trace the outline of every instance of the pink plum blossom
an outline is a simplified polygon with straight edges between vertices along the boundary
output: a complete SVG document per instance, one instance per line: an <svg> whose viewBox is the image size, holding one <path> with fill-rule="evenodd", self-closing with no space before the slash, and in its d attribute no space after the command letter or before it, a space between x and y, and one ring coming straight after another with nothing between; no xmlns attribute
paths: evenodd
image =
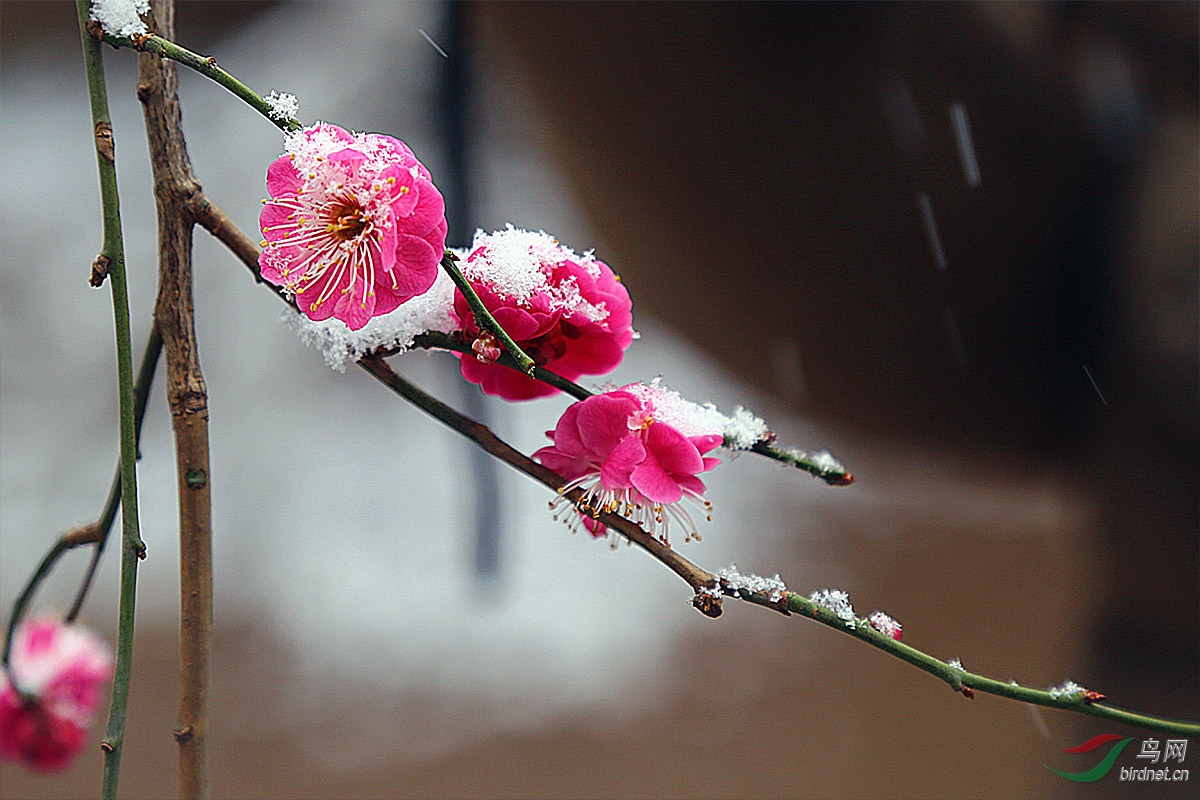
<svg viewBox="0 0 1200 800"><path fill-rule="evenodd" d="M655 384L634 384L589 397L568 407L553 430L546 433L554 443L534 453L540 462L567 480L553 506L571 489L584 489L575 506L586 528L596 537L607 535L607 529L595 519L604 511L626 516L666 542L670 519L684 526L686 538L698 537L694 522L681 501L687 501L702 508L707 518L711 519L711 504L702 497L706 487L697 474L713 469L720 460L705 455L723 442L722 432L713 426L706 410L688 403L699 413L680 415L680 396Z"/></svg>
<svg viewBox="0 0 1200 800"><path fill-rule="evenodd" d="M110 651L94 634L82 628L66 625L52 618L25 620L15 631L10 658L11 673L18 686L10 684L8 672L0 670L0 759L20 761L36 771L58 771L69 765L85 744L86 734L102 702L101 689L112 677L114 666Z"/></svg>
<svg viewBox="0 0 1200 800"><path fill-rule="evenodd" d="M500 325L536 363L573 381L582 375L605 375L617 367L634 337L630 295L610 267L588 253L580 256L543 233L534 233L511 227L491 234L477 233L470 253L462 263L462 272ZM493 341L485 341L473 348L477 357L460 357L463 378L480 386L485 393L511 400L524 400L555 394L558 390L494 362L499 353ZM455 291L455 310L465 337L477 343L482 336L464 296Z"/></svg>
<svg viewBox="0 0 1200 800"><path fill-rule="evenodd" d="M359 330L373 317L390 312L409 299L424 294L435 281L444 251L447 226L444 201L429 173L403 142L382 134L353 134L325 122L289 136L286 154L273 162L267 170L267 186L271 199L265 201L259 220L264 238L259 262L262 278L293 293L299 310L313 320L336 318L353 330Z"/></svg>

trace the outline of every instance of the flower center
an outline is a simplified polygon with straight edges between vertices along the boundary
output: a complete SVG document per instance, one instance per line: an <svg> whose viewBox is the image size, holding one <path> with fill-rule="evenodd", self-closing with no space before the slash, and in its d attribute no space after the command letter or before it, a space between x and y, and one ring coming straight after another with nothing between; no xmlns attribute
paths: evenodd
<svg viewBox="0 0 1200 800"><path fill-rule="evenodd" d="M360 235L367 225L367 219L364 210L358 206L340 205L334 207L330 215L330 220L326 227L326 231L341 241L348 241Z"/></svg>

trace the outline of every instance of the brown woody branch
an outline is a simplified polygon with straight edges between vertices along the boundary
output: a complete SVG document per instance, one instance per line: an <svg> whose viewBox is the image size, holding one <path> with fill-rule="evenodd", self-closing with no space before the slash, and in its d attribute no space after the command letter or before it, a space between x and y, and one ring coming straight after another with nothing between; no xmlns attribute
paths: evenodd
<svg viewBox="0 0 1200 800"><path fill-rule="evenodd" d="M211 510L207 391L200 365L194 323L192 287L192 253L194 217L190 205L201 189L193 173L182 130L175 63L145 53L139 56L138 98L142 103L150 149L159 231L159 288L154 317L166 349L166 391L175 436L180 527L180 691L177 731L188 731L188 736L175 736L179 746L178 778L180 798L208 797L208 741L212 603ZM155 28L168 39L174 36L174 0L155 0L152 7Z"/></svg>

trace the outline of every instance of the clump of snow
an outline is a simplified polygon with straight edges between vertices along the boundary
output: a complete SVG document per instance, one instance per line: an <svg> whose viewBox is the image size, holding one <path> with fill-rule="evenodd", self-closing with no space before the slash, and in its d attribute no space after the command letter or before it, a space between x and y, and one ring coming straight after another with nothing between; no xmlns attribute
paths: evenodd
<svg viewBox="0 0 1200 800"><path fill-rule="evenodd" d="M724 447L733 450L744 450L749 449L757 443L766 439L769 433L768 427L765 421L743 407L738 405L731 416L727 418L724 430Z"/></svg>
<svg viewBox="0 0 1200 800"><path fill-rule="evenodd" d="M765 422L741 406L737 408L732 416L726 416L711 402L699 404L685 398L676 391L664 386L660 375L648 383L639 383L621 387L621 391L627 391L652 408L654 419L672 426L686 437L717 434L723 435L722 446L731 450L748 449L766 437L769 431Z"/></svg>
<svg viewBox="0 0 1200 800"><path fill-rule="evenodd" d="M735 563L718 571L718 576L731 590L745 590L750 592L767 594L768 598L771 602L778 602L788 589L778 573L772 578L768 578L754 574L740 574Z"/></svg>
<svg viewBox="0 0 1200 800"><path fill-rule="evenodd" d="M902 637L902 627L899 622L884 612L875 609L867 618L868 622L874 629L887 636L899 641Z"/></svg>
<svg viewBox="0 0 1200 800"><path fill-rule="evenodd" d="M960 659L956 657L950 659L946 662L948 666L954 669L961 671L966 671Z"/></svg>
<svg viewBox="0 0 1200 800"><path fill-rule="evenodd" d="M1057 686L1048 687L1047 692L1055 699L1069 695L1082 695L1087 691L1084 687L1071 680L1065 680Z"/></svg>
<svg viewBox="0 0 1200 800"><path fill-rule="evenodd" d="M812 592L808 599L812 602L833 612L844 621L847 627L851 628L855 627L855 614L847 592L837 589L823 589Z"/></svg>
<svg viewBox="0 0 1200 800"><path fill-rule="evenodd" d="M727 420L712 403L701 405L685 399L679 393L664 386L660 375L648 383L635 383L621 388L633 395L644 404L653 409L653 416L656 421L670 425L686 437L717 434L723 431Z"/></svg>
<svg viewBox="0 0 1200 800"><path fill-rule="evenodd" d="M264 99L270 108L269 117L274 120L283 121L297 116L299 108L298 97L289 93L281 93L273 90Z"/></svg>
<svg viewBox="0 0 1200 800"><path fill-rule="evenodd" d="M126 37L147 33L147 27L139 17L149 11L149 0L92 0L90 11L90 19L98 22L106 33L113 36Z"/></svg>
<svg viewBox="0 0 1200 800"><path fill-rule="evenodd" d="M536 296L544 295L550 299L550 310L560 310L581 315L592 322L601 322L609 316L603 302L593 305L583 297L574 278L554 282L550 280L553 268L568 261L577 264L594 278L600 278L602 271L591 250L579 255L543 231L533 232L518 228L509 223L504 230L489 233L476 230L468 259L460 260L460 271L471 281L485 283L498 293L512 298L523 305Z"/></svg>
<svg viewBox="0 0 1200 800"><path fill-rule="evenodd" d="M824 473L845 473L847 469L832 454L825 450L810 452L797 449L788 451L790 455L797 459L811 464Z"/></svg>
<svg viewBox="0 0 1200 800"><path fill-rule="evenodd" d="M329 366L340 372L367 353L375 349L397 347L403 350L409 347L418 334L433 331L448 333L457 329L457 321L452 314L454 291L454 283L444 271L439 271L438 277L429 291L402 304L393 311L370 319L360 330L352 330L342 321L332 317L321 321L315 321L289 307L283 314L286 320L304 343L308 346L322 351Z"/></svg>

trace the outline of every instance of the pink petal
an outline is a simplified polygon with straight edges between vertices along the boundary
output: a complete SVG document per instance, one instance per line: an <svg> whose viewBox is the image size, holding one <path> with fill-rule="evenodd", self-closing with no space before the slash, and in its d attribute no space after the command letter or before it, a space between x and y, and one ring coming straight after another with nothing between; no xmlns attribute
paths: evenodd
<svg viewBox="0 0 1200 800"><path fill-rule="evenodd" d="M329 154L326 158L330 163L342 165L345 168L349 176L355 176L360 166L367 161L367 156L360 151L354 148L345 148Z"/></svg>
<svg viewBox="0 0 1200 800"><path fill-rule="evenodd" d="M678 482L671 477L658 462L653 453L648 451L646 458L634 468L630 477L633 486L648 499L656 503L667 504L677 502L682 498L683 494Z"/></svg>
<svg viewBox="0 0 1200 800"><path fill-rule="evenodd" d="M416 235L423 235L436 227L445 217L445 204L444 199L433 183L426 180L419 180L414 183L414 191L416 195L416 202L409 214L402 219L405 230Z"/></svg>
<svg viewBox="0 0 1200 800"><path fill-rule="evenodd" d="M634 397L624 392L595 395L586 399L579 404L577 422L581 441L587 452L596 456L598 460L605 460L627 438L636 436L636 432L629 429L630 418L638 411L640 405Z"/></svg>
<svg viewBox="0 0 1200 800"><path fill-rule="evenodd" d="M556 359L547 365L548 368L572 380L582 375L600 375L609 373L618 366L623 358L625 348L611 335L604 331L597 325L589 324L581 337L571 340L563 358Z"/></svg>
<svg viewBox="0 0 1200 800"><path fill-rule="evenodd" d="M333 316L345 322L351 330L360 330L374 316L375 304L375 296L368 292L364 299L363 294L363 286L361 281L356 281L352 291L339 296L334 306Z"/></svg>
<svg viewBox="0 0 1200 800"><path fill-rule="evenodd" d="M721 445L724 441L724 436L720 434L710 434L688 437L690 442L695 446L699 453L704 454Z"/></svg>
<svg viewBox="0 0 1200 800"><path fill-rule="evenodd" d="M544 332L539 320L525 310L514 306L505 306L489 309L499 325L518 343L535 338Z"/></svg>
<svg viewBox="0 0 1200 800"><path fill-rule="evenodd" d="M503 366L483 364L471 357L460 358L460 369L464 379L480 386L484 393L490 396L497 396L510 401L520 401L549 396L559 392L553 387L532 379L516 371Z"/></svg>
<svg viewBox="0 0 1200 800"><path fill-rule="evenodd" d="M624 439L614 448L601 468L601 481L606 489L621 489L636 485L630 477L646 459L648 455L639 437L635 435L630 435Z"/></svg>
<svg viewBox="0 0 1200 800"><path fill-rule="evenodd" d="M396 182L390 188L392 199L390 203L392 212L397 219L406 218L411 214L418 201L418 193L414 186L414 181L410 170L397 165L391 165L380 174L380 182L386 185L386 181L391 178Z"/></svg>
<svg viewBox="0 0 1200 800"><path fill-rule="evenodd" d="M693 475L703 470L703 461L694 444L681 434L673 427L665 423L655 422L645 432L647 450L653 454L656 461L666 472L677 475Z"/></svg>
<svg viewBox="0 0 1200 800"><path fill-rule="evenodd" d="M267 189L271 197L275 198L285 195L295 195L302 186L302 178L289 157L284 156L277 159L270 164L267 171Z"/></svg>
<svg viewBox="0 0 1200 800"><path fill-rule="evenodd" d="M396 289L411 296L417 296L427 291L436 280L439 256L424 240L418 237L401 233L397 238L395 250L395 266L392 273Z"/></svg>

